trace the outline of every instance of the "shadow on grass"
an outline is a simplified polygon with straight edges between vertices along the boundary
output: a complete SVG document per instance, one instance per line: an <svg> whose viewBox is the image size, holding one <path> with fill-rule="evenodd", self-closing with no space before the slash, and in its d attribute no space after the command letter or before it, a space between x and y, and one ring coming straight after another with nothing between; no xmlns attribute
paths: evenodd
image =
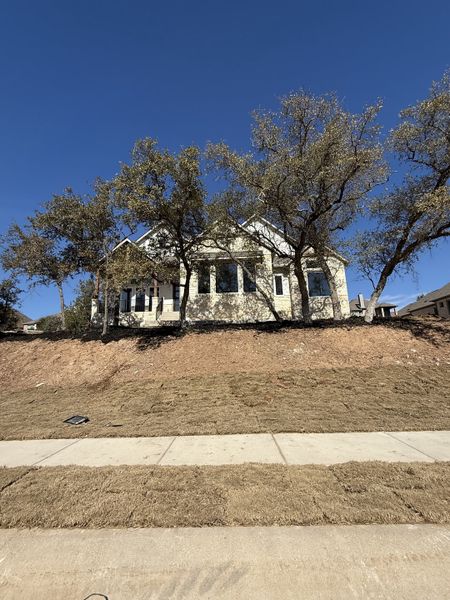
<svg viewBox="0 0 450 600"><path fill-rule="evenodd" d="M72 335L66 332L48 332L33 334L18 333L14 334L0 334L0 341L20 341L30 342L36 339L55 341L71 339L83 342L100 341L105 344L125 339L131 339L136 340L138 350L146 350L150 348L156 348L169 341L190 334L207 334L220 331L252 331L256 334L268 333L273 334L279 334L289 330L307 330L342 329L347 330L380 327L408 331L415 337L437 346L450 342L450 322L437 317L374 319L373 323L366 323L362 318L354 317L338 322L331 320L316 320L309 324L299 321L247 323L238 324L219 322L199 322L190 324L182 329L179 324L166 325L149 329L143 329L119 327L112 327L106 336L101 336L100 330L94 329L78 335Z"/></svg>

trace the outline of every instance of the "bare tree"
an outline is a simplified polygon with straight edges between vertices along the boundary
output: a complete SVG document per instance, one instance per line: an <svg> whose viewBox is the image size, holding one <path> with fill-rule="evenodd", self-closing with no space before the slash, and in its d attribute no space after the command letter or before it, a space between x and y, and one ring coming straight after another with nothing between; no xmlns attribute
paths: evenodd
<svg viewBox="0 0 450 600"><path fill-rule="evenodd" d="M279 112L259 112L254 114L253 151L246 154L235 153L223 143L209 146L207 154L214 167L223 173L229 184L229 193L237 196L246 213L263 217L278 227L286 245L283 250L277 249L270 236L260 230L254 232L255 238L271 247L275 253L291 259L301 295L302 316L305 322L311 322L311 310L303 262L313 243L317 241L315 251L319 253L331 236L325 236L319 245L316 225L327 216L330 223L340 221L339 215L345 211L347 218L355 213L368 192L386 177L386 167L382 159L382 148L378 140L379 127L374 123L381 105L370 106L361 114L355 115L345 111L334 96L317 97L302 91L283 98ZM331 277L329 269L326 274Z"/></svg>
<svg viewBox="0 0 450 600"><path fill-rule="evenodd" d="M124 165L115 181L115 190L118 203L130 213L138 223L144 224L148 227L158 227L158 231L147 249L156 266L156 272L160 275L170 267L170 258L174 258L184 271L183 293L180 308L180 321L182 328L186 322L186 308L188 303L190 283L194 267L195 257L205 226L205 193L200 178L200 151L194 147L185 148L177 156L166 150L158 150L156 141L149 138L137 141L133 150L131 165Z"/></svg>
<svg viewBox="0 0 450 600"><path fill-rule="evenodd" d="M371 217L377 223L375 228L356 237L356 260L361 270L372 282L373 292L368 304L365 318L369 323L373 319L375 307L392 273L412 268L421 251L432 246L437 240L450 236L450 194L449 189L450 167L450 80L448 72L438 83L433 83L428 98L400 112L401 122L391 135L390 143L392 148L406 164L408 170L404 183L389 193L373 200L370 206Z"/></svg>
<svg viewBox="0 0 450 600"><path fill-rule="evenodd" d="M31 285L55 285L58 291L60 304L61 326L65 329L65 305L63 285L66 280L77 272L78 268L76 257L72 246L54 235L53 231L45 226L40 221L40 213L35 213L35 216L29 218L27 223L23 228L16 224L11 225L7 233L3 238L3 250L1 256L2 267L17 275L21 275L30 281Z"/></svg>
<svg viewBox="0 0 450 600"><path fill-rule="evenodd" d="M209 222L210 224L204 235L204 243L211 242L214 247L222 251L234 262L240 266L248 279L262 297L277 323L283 320L276 308L273 299L273 289L272 282L267 282L263 276L263 283L258 279L256 264L254 269L249 268L249 260L243 256L243 252L252 257L259 246L253 236L234 219L229 215L227 204L222 197L217 196L213 202L208 206ZM236 248L236 240L240 240L243 248Z"/></svg>

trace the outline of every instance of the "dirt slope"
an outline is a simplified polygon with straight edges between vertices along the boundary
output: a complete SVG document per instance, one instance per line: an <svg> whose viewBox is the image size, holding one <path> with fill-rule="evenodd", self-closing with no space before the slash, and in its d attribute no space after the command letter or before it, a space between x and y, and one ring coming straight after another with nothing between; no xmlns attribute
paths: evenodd
<svg viewBox="0 0 450 600"><path fill-rule="evenodd" d="M372 367L391 365L412 366L450 364L450 323L436 320L416 320L407 326L401 322L372 326L352 325L307 329L290 328L276 331L260 331L248 329L222 330L211 332L192 332L182 336L166 336L162 338L125 337L109 341L70 339L49 340L41 337L6 338L0 339L0 385L3 392L31 388L39 385L65 387L146 380L164 380L190 376L235 373L263 372L268 373L286 370L308 370L313 368Z"/></svg>

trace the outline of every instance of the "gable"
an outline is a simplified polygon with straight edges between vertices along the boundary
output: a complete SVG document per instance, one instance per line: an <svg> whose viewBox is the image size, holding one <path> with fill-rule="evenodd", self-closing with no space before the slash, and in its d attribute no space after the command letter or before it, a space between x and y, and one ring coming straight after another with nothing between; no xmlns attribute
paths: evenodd
<svg viewBox="0 0 450 600"><path fill-rule="evenodd" d="M292 256L292 247L286 242L280 229L262 217L251 217L240 226L250 232L253 231L261 237L263 242L267 242L267 247L273 248L276 251L287 256ZM330 248L327 249L330 250L330 254L345 265L349 262L341 255ZM309 248L305 253L306 256L314 254L313 248Z"/></svg>

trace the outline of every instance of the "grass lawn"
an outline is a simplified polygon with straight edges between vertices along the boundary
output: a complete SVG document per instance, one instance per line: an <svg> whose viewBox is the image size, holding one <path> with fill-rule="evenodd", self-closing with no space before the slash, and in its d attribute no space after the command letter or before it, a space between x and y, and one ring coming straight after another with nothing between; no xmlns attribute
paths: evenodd
<svg viewBox="0 0 450 600"><path fill-rule="evenodd" d="M211 467L57 467L0 469L0 526L4 528L17 527L86 527L91 528L114 527L170 527L228 525L277 525L342 524L450 523L450 463L371 463L349 463L327 467L315 466L251 465Z"/></svg>
<svg viewBox="0 0 450 600"><path fill-rule="evenodd" d="M442 365L404 366L386 365L382 367L285 370L273 373L238 373L190 376L162 380L145 380L62 387L44 386L15 391L0 392L1 439L142 436L276 432L323 432L450 429L450 366ZM63 420L75 414L87 415L91 422L81 426L66 425Z"/></svg>

